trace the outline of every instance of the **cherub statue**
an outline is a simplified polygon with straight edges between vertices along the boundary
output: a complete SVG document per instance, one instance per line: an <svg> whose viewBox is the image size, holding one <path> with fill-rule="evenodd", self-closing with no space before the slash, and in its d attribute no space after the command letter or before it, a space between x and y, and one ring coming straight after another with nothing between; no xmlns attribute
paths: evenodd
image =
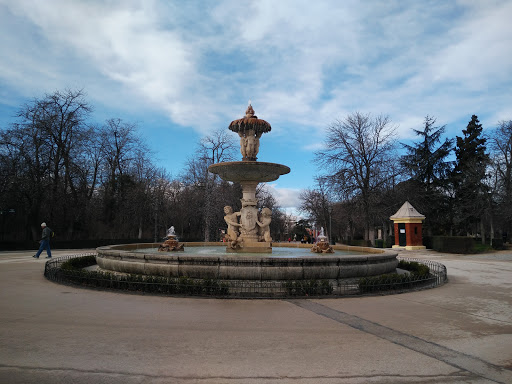
<svg viewBox="0 0 512 384"><path fill-rule="evenodd" d="M250 129L244 132L240 131L238 133L240 137L240 150L244 160L256 160L256 157L259 151L259 144L260 146L259 140L262 136L262 132L257 132L256 133L254 129Z"/></svg>
<svg viewBox="0 0 512 384"><path fill-rule="evenodd" d="M247 156L246 150L248 141L246 137L242 131L239 131L238 134L240 137L240 150L243 158L244 160Z"/></svg>
<svg viewBox="0 0 512 384"><path fill-rule="evenodd" d="M259 237L260 241L271 242L272 240L270 233L270 228L269 226L271 222L271 217L272 213L270 209L266 207L262 209L259 220L257 220L257 224L259 227Z"/></svg>
<svg viewBox="0 0 512 384"><path fill-rule="evenodd" d="M227 240L231 242L231 246L234 247L238 242L239 235L238 229L241 225L238 221L238 217L242 214L239 212L233 212L232 206L225 206L224 209L225 216L224 217L225 222L228 224L227 233Z"/></svg>

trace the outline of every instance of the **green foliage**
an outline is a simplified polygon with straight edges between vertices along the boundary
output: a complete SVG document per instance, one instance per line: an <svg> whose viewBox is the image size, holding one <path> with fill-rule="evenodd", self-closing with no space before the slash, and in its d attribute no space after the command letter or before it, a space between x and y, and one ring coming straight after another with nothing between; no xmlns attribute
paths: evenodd
<svg viewBox="0 0 512 384"><path fill-rule="evenodd" d="M289 296L294 296L324 295L329 295L333 293L333 288L328 280L318 280L315 279L311 280L299 280L289 281L285 283L285 287Z"/></svg>
<svg viewBox="0 0 512 384"><path fill-rule="evenodd" d="M409 274L386 274L377 276L361 278L358 282L359 291L364 294L367 293L373 293L394 290L398 290L409 289L422 283L429 279L429 274L425 275Z"/></svg>
<svg viewBox="0 0 512 384"><path fill-rule="evenodd" d="M492 241L492 248L496 250L501 250L505 249L505 248L504 244L503 239L499 239L495 238Z"/></svg>
<svg viewBox="0 0 512 384"><path fill-rule="evenodd" d="M491 245L487 244L483 244L480 242L475 242L474 245L474 253L482 253L491 252L493 251L493 247Z"/></svg>
<svg viewBox="0 0 512 384"><path fill-rule="evenodd" d="M412 178L420 183L425 191L428 192L443 184L442 179L448 175L452 166L452 162L446 160L452 149L453 141L446 139L440 146L441 137L445 130L445 126L438 127L434 127L436 119L426 115L424 130L414 130L415 133L423 139L414 145L402 144L408 153L400 159L401 164L410 174Z"/></svg>
<svg viewBox="0 0 512 384"><path fill-rule="evenodd" d="M429 267L423 264L421 264L417 262L411 262L403 260L399 260L398 268L406 270L411 272L416 275L421 276L429 275L430 271Z"/></svg>
<svg viewBox="0 0 512 384"><path fill-rule="evenodd" d="M476 115L473 115L465 130L463 130L464 137L457 137L455 152L456 156L456 165L452 177L454 186L455 196L455 216L461 232L467 232L471 225L480 221L483 210L488 206L488 187L484 182L486 175L486 168L490 161L489 156L486 152L486 140L481 133L483 129Z"/></svg>
<svg viewBox="0 0 512 384"><path fill-rule="evenodd" d="M456 236L434 236L433 239L433 249L439 252L456 253L467 254L471 254L476 252L474 239L470 237Z"/></svg>
<svg viewBox="0 0 512 384"><path fill-rule="evenodd" d="M373 246L372 245L370 240L358 239L352 239L346 241L346 244L352 246L369 247Z"/></svg>
<svg viewBox="0 0 512 384"><path fill-rule="evenodd" d="M68 260L61 265L59 272L59 277L67 281L93 287L106 287L114 289L151 293L172 294L211 295L226 295L230 292L227 284L214 279L193 279L186 277L170 278L155 276L147 276L134 274L124 275L101 271L87 271L82 268L97 264L95 256L84 256Z"/></svg>
<svg viewBox="0 0 512 384"><path fill-rule="evenodd" d="M91 266L96 264L96 257L92 255L88 255L90 256L85 256L73 258L66 261L61 265L61 269L64 270L77 270Z"/></svg>
<svg viewBox="0 0 512 384"><path fill-rule="evenodd" d="M390 248L394 244L393 239L388 239L390 240L386 241L382 239L376 239L375 242L375 248Z"/></svg>
<svg viewBox="0 0 512 384"><path fill-rule="evenodd" d="M449 215L448 201L446 192L450 185L446 182L452 170L454 162L447 159L453 149L453 140L446 139L441 144L441 137L444 133L446 126L434 127L436 119L426 115L423 130L413 130L421 139L412 145L402 144L407 153L399 159L401 165L410 178L404 198L409 201L422 213L428 218L424 228L430 233L441 234L444 228L451 224L451 219Z"/></svg>

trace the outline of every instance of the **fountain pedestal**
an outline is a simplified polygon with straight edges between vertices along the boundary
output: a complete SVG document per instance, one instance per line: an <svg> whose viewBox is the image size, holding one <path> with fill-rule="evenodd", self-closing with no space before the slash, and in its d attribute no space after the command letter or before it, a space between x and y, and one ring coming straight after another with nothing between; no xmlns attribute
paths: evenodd
<svg viewBox="0 0 512 384"><path fill-rule="evenodd" d="M240 161L238 162L224 162L211 165L208 169L211 173L218 174L223 180L237 182L241 183L243 196L241 200L242 207L239 213L235 213L240 218L239 229L239 235L235 245L232 238L227 248L227 252L234 253L272 253L270 233L266 236L262 234L261 225L266 219L270 224L271 211L267 208L262 209L262 213L260 215L257 208L256 188L260 182L264 182L275 181L282 175L290 172L290 168L284 165L272 163L251 161Z"/></svg>
<svg viewBox="0 0 512 384"><path fill-rule="evenodd" d="M257 206L256 189L259 182L268 182L277 180L280 176L290 172L290 168L286 165L256 161L259 148L259 140L262 134L271 130L270 124L263 120L257 118L251 105L249 105L244 118L233 121L228 128L237 133L240 137L241 152L243 156L243 161L233 162L224 162L211 165L208 169L211 173L217 174L225 181L239 182L242 187L242 197L241 201L242 207L240 212L233 212L231 207L225 207L225 219L228 226L228 242L227 251L231 253L272 253L269 225L271 221L271 210L264 207L259 214Z"/></svg>

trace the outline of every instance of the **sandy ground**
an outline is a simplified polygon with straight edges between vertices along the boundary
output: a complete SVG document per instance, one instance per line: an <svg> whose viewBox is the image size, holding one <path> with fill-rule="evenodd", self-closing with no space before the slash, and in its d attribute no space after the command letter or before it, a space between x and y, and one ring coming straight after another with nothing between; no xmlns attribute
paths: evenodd
<svg viewBox="0 0 512 384"><path fill-rule="evenodd" d="M439 254L433 251L401 251L400 256L430 259L443 263L448 269L449 283L435 289L388 296L300 300L232 300L146 296L89 290L60 285L46 280L43 275L45 259L32 259L32 252L0 252L0 383L275 383L512 383L512 251L504 251L476 256ZM83 251L56 250L54 257Z"/></svg>

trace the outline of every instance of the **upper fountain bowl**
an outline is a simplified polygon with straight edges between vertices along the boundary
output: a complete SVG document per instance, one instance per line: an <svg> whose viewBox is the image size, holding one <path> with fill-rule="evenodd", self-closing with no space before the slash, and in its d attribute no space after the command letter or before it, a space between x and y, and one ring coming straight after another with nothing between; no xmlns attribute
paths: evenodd
<svg viewBox="0 0 512 384"><path fill-rule="evenodd" d="M268 182L277 180L282 175L290 173L290 167L280 164L264 162L255 162L239 161L237 162L223 162L210 165L208 169L212 173L217 174L225 181L243 182L244 181L248 182L252 181L257 182Z"/></svg>

